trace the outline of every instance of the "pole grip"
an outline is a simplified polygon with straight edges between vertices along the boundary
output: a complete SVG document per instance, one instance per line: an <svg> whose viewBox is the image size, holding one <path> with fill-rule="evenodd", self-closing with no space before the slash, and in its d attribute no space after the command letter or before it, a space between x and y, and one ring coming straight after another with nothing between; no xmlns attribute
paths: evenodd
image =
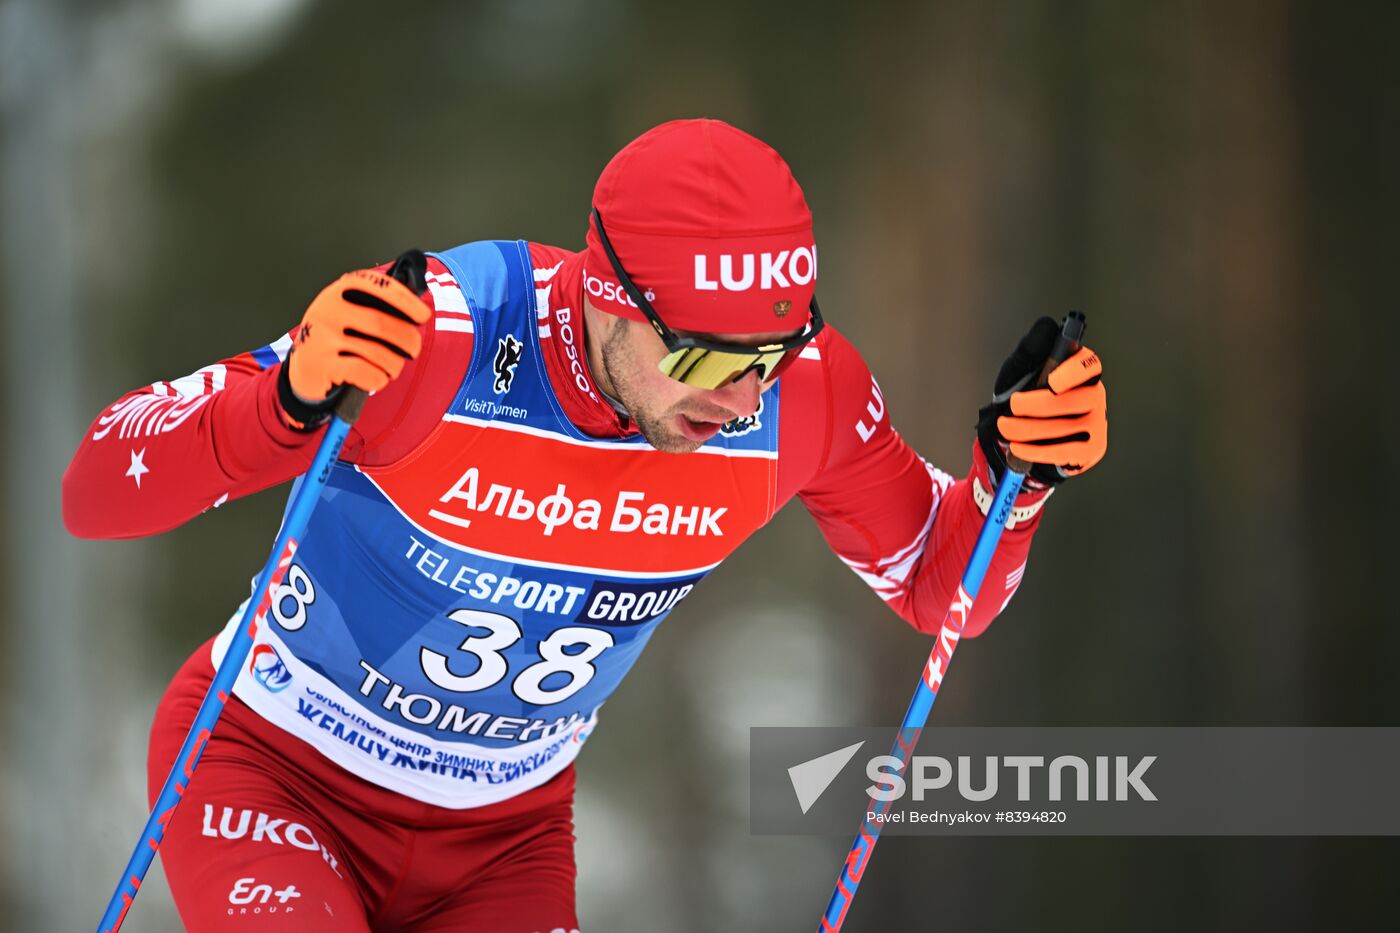
<svg viewBox="0 0 1400 933"><path fill-rule="evenodd" d="M1053 370L1077 351L1081 345L1086 325L1085 315L1081 312L1072 310L1067 313L1058 336L1032 388L1044 388L1048 383L1048 377ZM1023 474L1029 473L1033 465L1007 452L1006 460L1010 469Z"/></svg>
<svg viewBox="0 0 1400 933"><path fill-rule="evenodd" d="M351 425L356 424L368 395L361 389L347 386L344 387L334 410L336 417Z"/></svg>
<svg viewBox="0 0 1400 933"><path fill-rule="evenodd" d="M387 274L409 288L420 297L426 292L426 256L420 249L410 249L401 254L387 270ZM360 389L344 385L340 392L340 397L334 409L336 416L351 426L356 422L368 397L367 393Z"/></svg>

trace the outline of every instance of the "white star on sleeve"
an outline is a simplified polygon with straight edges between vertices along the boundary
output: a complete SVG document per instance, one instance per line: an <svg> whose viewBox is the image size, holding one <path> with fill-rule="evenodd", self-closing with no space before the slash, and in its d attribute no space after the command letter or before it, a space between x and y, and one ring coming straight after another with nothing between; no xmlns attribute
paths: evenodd
<svg viewBox="0 0 1400 933"><path fill-rule="evenodd" d="M131 452L131 462L129 467L124 475L129 476L134 478L138 489L140 488L142 475L150 472L150 469L144 465L143 460L146 450L144 447L139 453L133 449Z"/></svg>

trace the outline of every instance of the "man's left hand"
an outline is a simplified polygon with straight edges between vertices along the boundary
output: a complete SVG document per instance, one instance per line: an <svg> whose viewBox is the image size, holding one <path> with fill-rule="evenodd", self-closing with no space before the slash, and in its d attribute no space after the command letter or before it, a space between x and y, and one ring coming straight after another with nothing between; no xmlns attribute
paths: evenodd
<svg viewBox="0 0 1400 933"><path fill-rule="evenodd" d="M1040 373L1054 343L1060 327L1049 317L1038 320L1003 365L994 388L994 401L979 412L978 437L983 451L999 478L1006 465L1007 453L1033 465L1029 477L1051 487L1070 477L1086 471L1102 460L1107 448L1107 417L1106 390L1101 378L1102 365L1097 353L1084 346L1050 372L1046 387L1006 393L1029 373Z"/></svg>

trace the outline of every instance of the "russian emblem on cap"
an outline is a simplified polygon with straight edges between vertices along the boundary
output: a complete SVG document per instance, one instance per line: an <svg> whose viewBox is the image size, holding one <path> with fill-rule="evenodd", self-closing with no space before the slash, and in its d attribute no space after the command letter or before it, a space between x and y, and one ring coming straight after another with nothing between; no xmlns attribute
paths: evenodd
<svg viewBox="0 0 1400 933"><path fill-rule="evenodd" d="M784 317L791 311L791 301L787 300L781 300L774 303L773 307L773 311L776 316L780 318Z"/></svg>

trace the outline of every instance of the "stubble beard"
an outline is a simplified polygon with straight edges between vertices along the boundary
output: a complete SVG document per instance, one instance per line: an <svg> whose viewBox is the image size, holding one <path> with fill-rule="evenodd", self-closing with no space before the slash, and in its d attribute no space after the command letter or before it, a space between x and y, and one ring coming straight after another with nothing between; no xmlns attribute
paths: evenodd
<svg viewBox="0 0 1400 933"><path fill-rule="evenodd" d="M704 445L683 436L671 426L677 412L657 412L648 407L645 393L630 376L638 372L638 365L626 342L625 327L620 326L613 329L600 346L603 367L612 385L616 399L625 409L639 431L652 447L663 452L681 454L694 452Z"/></svg>

